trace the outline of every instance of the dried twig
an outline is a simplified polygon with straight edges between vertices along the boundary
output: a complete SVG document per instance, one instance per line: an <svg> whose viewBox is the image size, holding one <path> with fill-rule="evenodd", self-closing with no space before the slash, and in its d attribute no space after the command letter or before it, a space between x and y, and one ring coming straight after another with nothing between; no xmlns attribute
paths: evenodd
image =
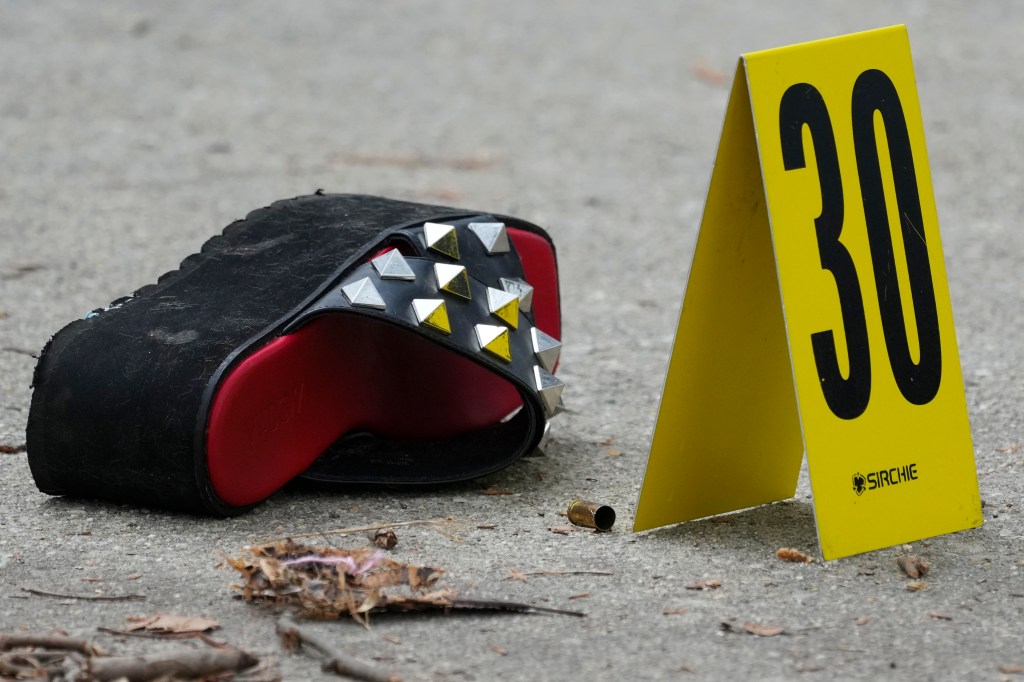
<svg viewBox="0 0 1024 682"><path fill-rule="evenodd" d="M118 595L82 595L58 593L35 589L33 588L21 587L20 589L25 592L36 596L95 601L136 601L145 600L147 596L138 594Z"/></svg>
<svg viewBox="0 0 1024 682"><path fill-rule="evenodd" d="M722 631L734 633L744 633L754 635L760 637L770 637L785 634L785 629L781 626L768 626L750 622L746 622L741 625L733 621L724 621L719 625Z"/></svg>
<svg viewBox="0 0 1024 682"><path fill-rule="evenodd" d="M328 659L323 665L324 670L368 682L400 682L402 678L378 670L370 665L354 659L336 648L324 638L313 632L296 624L289 616L285 615L280 618L277 625L277 631L287 648L297 648L298 645L307 644L318 650Z"/></svg>
<svg viewBox="0 0 1024 682"><path fill-rule="evenodd" d="M5 635L0 635L0 651L7 651L15 648L32 647L78 652L88 656L98 653L98 649L85 640L56 636Z"/></svg>
<svg viewBox="0 0 1024 682"><path fill-rule="evenodd" d="M548 607L537 606L519 602L515 602L493 599L485 599L451 596L442 598L433 603L427 603L426 599L418 599L389 598L385 610L415 611L437 609L471 609L527 613L544 613L577 617L586 617L585 613Z"/></svg>
<svg viewBox="0 0 1024 682"><path fill-rule="evenodd" d="M455 157L451 158L422 156L400 155L361 154L353 153L338 153L331 156L331 162L356 165L373 166L392 166L407 169L432 168L441 168L453 170L470 171L483 170L495 164L493 160L480 157Z"/></svg>
<svg viewBox="0 0 1024 682"><path fill-rule="evenodd" d="M19 679L86 679L98 682L123 679L138 682L159 679L204 678L226 672L236 672L255 666L260 661L248 653L237 649L227 649L192 651L179 651L173 654L127 657L103 657L101 650L87 641L60 636L38 635L0 635L0 651L7 652L0 655L0 676L13 676Z"/></svg>
<svg viewBox="0 0 1024 682"><path fill-rule="evenodd" d="M166 654L146 656L126 657L98 657L90 659L87 669L94 679L100 682L104 682L126 678L131 681L182 677L191 678L211 676L220 673L232 671L238 672L257 665L259 660L247 652L237 649L215 649L209 650L180 651L170 656Z"/></svg>
<svg viewBox="0 0 1024 682"><path fill-rule="evenodd" d="M526 576L579 576L583 575L600 576L611 576L615 573L604 571L588 571L584 570L576 571L567 571L550 570L546 571L542 571L523 573Z"/></svg>
<svg viewBox="0 0 1024 682"><path fill-rule="evenodd" d="M70 653L54 655L31 653L19 653L15 652L0 656L0 678L5 679L50 679L52 675L59 672L59 664L63 662L64 657L81 657L76 653Z"/></svg>
<svg viewBox="0 0 1024 682"><path fill-rule="evenodd" d="M456 521L452 517L443 518L406 521L337 529L299 534L292 534L281 537L260 540L255 544L268 544L285 541L289 539L297 540L332 535L346 535L355 533L418 525L439 525Z"/></svg>

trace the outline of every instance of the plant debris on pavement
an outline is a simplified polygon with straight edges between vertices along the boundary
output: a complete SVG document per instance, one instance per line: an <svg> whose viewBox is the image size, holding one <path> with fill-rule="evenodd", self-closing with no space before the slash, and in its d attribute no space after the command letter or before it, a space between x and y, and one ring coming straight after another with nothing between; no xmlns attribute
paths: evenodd
<svg viewBox="0 0 1024 682"><path fill-rule="evenodd" d="M133 616L126 619L133 624L128 627L126 631L137 631L142 630L159 634L174 634L206 632L220 628L217 622L209 619L198 617L180 616L160 613L152 616Z"/></svg>
<svg viewBox="0 0 1024 682"><path fill-rule="evenodd" d="M917 557L911 556L899 556L896 561L901 570L910 578L915 580L924 576L928 573L930 567L928 563Z"/></svg>
<svg viewBox="0 0 1024 682"><path fill-rule="evenodd" d="M227 563L242 575L244 582L236 586L245 601L263 601L278 605L294 605L303 617L318 619L336 619L346 615L365 623L364 615L374 611L401 611L473 609L526 612L540 612L579 616L583 613L507 601L464 597L447 587L437 587L436 583L445 572L442 568L406 564L390 559L380 549L368 548L349 550L332 547L314 547L287 541L248 548L245 556L227 559Z"/></svg>
<svg viewBox="0 0 1024 682"><path fill-rule="evenodd" d="M794 548L789 548L783 547L776 551L776 557L781 560L797 563L811 563L815 560L811 556L801 551Z"/></svg>

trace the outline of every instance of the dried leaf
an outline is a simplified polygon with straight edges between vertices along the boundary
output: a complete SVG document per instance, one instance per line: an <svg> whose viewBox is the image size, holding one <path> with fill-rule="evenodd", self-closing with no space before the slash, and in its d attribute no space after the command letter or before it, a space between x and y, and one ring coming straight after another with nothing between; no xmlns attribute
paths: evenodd
<svg viewBox="0 0 1024 682"><path fill-rule="evenodd" d="M870 622L871 622L872 618L870 617L861 617L855 621L855 624L859 626L865 625Z"/></svg>
<svg viewBox="0 0 1024 682"><path fill-rule="evenodd" d="M809 563L813 562L813 558L801 551L794 548L784 548L777 549L776 555L778 559L785 561L799 563Z"/></svg>
<svg viewBox="0 0 1024 682"><path fill-rule="evenodd" d="M766 626L750 622L746 622L743 626L744 630L751 634L762 637L770 637L779 635L784 632L784 628L781 626Z"/></svg>
<svg viewBox="0 0 1024 682"><path fill-rule="evenodd" d="M1003 665L999 667L999 672L1006 674L1016 674L1024 672L1024 668L1018 665Z"/></svg>
<svg viewBox="0 0 1024 682"><path fill-rule="evenodd" d="M583 593L573 594L568 597L568 599L572 600L588 598L590 597L590 592L585 592Z"/></svg>
<svg viewBox="0 0 1024 682"><path fill-rule="evenodd" d="M692 590L704 590L704 591L716 589L721 586L721 581L717 579L703 579L685 585L685 589Z"/></svg>
<svg viewBox="0 0 1024 682"><path fill-rule="evenodd" d="M510 569L509 574L506 580L518 580L525 583L527 581L527 577L524 573L514 570Z"/></svg>
<svg viewBox="0 0 1024 682"><path fill-rule="evenodd" d="M165 614L157 614L153 616L130 617L126 619L134 624L127 628L129 632L142 630L155 633L183 633L212 631L220 627L216 621L199 617L190 617Z"/></svg>
<svg viewBox="0 0 1024 682"><path fill-rule="evenodd" d="M913 581L907 583L905 587L909 591L920 591L928 588L927 582L921 581Z"/></svg>
<svg viewBox="0 0 1024 682"><path fill-rule="evenodd" d="M913 556L901 556L897 558L897 564L904 572L907 576L915 580L924 576L929 572L929 565L921 559Z"/></svg>
<svg viewBox="0 0 1024 682"><path fill-rule="evenodd" d="M621 450L617 449L608 449L607 452L607 456L612 457L619 457L623 454Z"/></svg>
<svg viewBox="0 0 1024 682"><path fill-rule="evenodd" d="M569 525L565 525L561 526L557 526L548 528L553 533L563 535L568 535L576 530L575 526Z"/></svg>
<svg viewBox="0 0 1024 682"><path fill-rule="evenodd" d="M458 202L462 200L462 195L456 190L449 188L439 188L433 193L438 199L445 202Z"/></svg>
<svg viewBox="0 0 1024 682"><path fill-rule="evenodd" d="M668 609L663 611L663 615L682 615L687 613L689 609L681 608L674 609Z"/></svg>
<svg viewBox="0 0 1024 682"><path fill-rule="evenodd" d="M928 613L929 617L937 620L952 621L953 617L949 615L940 613Z"/></svg>
<svg viewBox="0 0 1024 682"><path fill-rule="evenodd" d="M383 549L391 550L398 544L398 538L392 529L379 529L374 533L373 540L374 545Z"/></svg>
<svg viewBox="0 0 1024 682"><path fill-rule="evenodd" d="M490 646L491 650L500 655L505 656L508 654L507 649L497 646Z"/></svg>
<svg viewBox="0 0 1024 682"><path fill-rule="evenodd" d="M257 560L257 565L262 573L271 584L277 583L282 580L281 570L281 565L279 560L272 558L261 558Z"/></svg>
<svg viewBox="0 0 1024 682"><path fill-rule="evenodd" d="M716 69L710 67L702 63L697 63L691 68L691 72L696 79L714 85L725 85L728 81L728 76L724 73Z"/></svg>
<svg viewBox="0 0 1024 682"><path fill-rule="evenodd" d="M731 621L723 621L720 626L723 631L734 633L742 633L749 634L761 637L770 637L779 635L784 633L784 628L781 626L768 626L750 622L746 622L741 625Z"/></svg>
<svg viewBox="0 0 1024 682"><path fill-rule="evenodd" d="M486 489L479 492L484 495L494 496L497 495L511 495L515 494L514 492L509 490L490 489Z"/></svg>

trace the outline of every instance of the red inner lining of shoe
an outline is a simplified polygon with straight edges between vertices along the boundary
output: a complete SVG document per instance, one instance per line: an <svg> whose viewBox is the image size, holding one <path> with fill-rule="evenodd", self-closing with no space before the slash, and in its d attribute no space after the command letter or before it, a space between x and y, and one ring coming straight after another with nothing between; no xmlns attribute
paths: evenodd
<svg viewBox="0 0 1024 682"><path fill-rule="evenodd" d="M245 506L264 499L307 468L329 446L347 432L366 430L391 439L436 439L495 424L522 404L514 386L471 360L451 352L415 333L360 314L337 313L320 316L291 334L277 338L238 364L222 381L213 400L207 430L207 464L214 491L223 502L233 506ZM535 288L533 313L538 327L557 339L561 336L555 256L546 239L522 229L507 229L521 257L526 280Z"/></svg>

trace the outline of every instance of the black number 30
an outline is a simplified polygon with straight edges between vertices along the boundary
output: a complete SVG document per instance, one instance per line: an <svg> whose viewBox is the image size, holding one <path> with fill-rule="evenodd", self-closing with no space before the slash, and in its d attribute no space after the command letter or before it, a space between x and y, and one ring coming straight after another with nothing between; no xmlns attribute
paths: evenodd
<svg viewBox="0 0 1024 682"><path fill-rule="evenodd" d="M937 312L915 169L906 121L897 90L885 72L868 69L857 78L852 92L852 134L876 290L888 359L898 388L907 401L918 406L929 403L937 394L941 379L941 349ZM787 89L780 103L780 127L783 162L786 170L805 168L802 128L808 126L817 164L823 210L814 223L822 268L832 273L837 287L849 361L847 378L840 372L833 330L821 331L811 335L812 348L825 400L832 412L841 419L854 419L866 411L871 391L871 366L865 310L856 268L849 252L839 240L844 220L844 198L835 138L825 102L814 86L802 82ZM880 114L887 140L908 275L919 344L918 360L915 364L909 346L898 281L874 124L875 112Z"/></svg>

